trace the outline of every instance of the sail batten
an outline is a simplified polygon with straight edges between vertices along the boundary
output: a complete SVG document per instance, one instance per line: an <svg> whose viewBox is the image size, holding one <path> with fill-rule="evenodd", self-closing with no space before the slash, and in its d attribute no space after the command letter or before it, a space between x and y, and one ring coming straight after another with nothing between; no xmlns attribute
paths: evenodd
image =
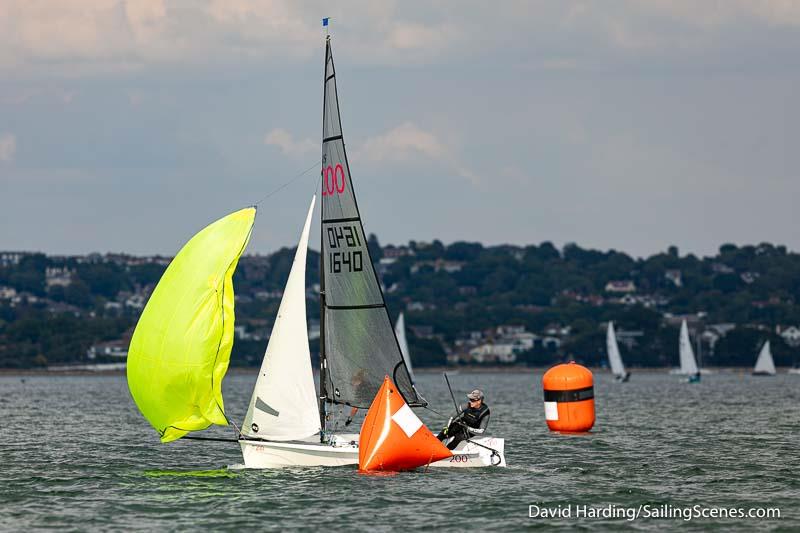
<svg viewBox="0 0 800 533"><path fill-rule="evenodd" d="M415 391L387 311L381 287L372 263L355 195L341 126L334 64L329 39L326 46L322 143L321 194L321 285L323 289L321 331L321 376L320 395L325 401L366 408L371 404L386 375L393 377L399 390L411 405L422 404Z"/></svg>

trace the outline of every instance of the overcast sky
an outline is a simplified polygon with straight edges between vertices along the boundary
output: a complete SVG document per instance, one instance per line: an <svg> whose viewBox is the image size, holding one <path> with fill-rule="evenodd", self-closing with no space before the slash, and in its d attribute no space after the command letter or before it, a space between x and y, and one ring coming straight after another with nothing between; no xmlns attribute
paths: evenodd
<svg viewBox="0 0 800 533"><path fill-rule="evenodd" d="M677 244L682 253L712 254L721 243L777 242L800 251L800 100L800 2L789 0L723 0L432 2L229 0L3 0L0 4L0 249L40 250L50 253L120 252L173 254L196 230L231 211L252 203L312 166L311 171L262 203L248 253L265 253L296 243L319 173L324 35L320 19L329 15L345 139L366 231L376 233L383 244L435 239L527 244L548 241L647 255Z"/></svg>

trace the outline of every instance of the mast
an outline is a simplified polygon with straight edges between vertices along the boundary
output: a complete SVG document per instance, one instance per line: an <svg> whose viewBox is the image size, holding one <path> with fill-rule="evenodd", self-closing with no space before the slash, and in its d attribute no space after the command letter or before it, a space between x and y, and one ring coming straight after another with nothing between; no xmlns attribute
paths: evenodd
<svg viewBox="0 0 800 533"><path fill-rule="evenodd" d="M326 373L326 369L327 365L325 353L325 275L324 252L323 248L324 230L322 222L322 201L320 204L320 263L319 267L320 287L320 334L319 338L320 346L319 402L320 424L321 429L320 434L320 441L324 442L326 430L327 408ZM324 55L323 80L323 104L322 108L323 116L323 125L325 118L325 105L327 97L327 84L325 81L327 74L327 66L328 50L330 46L330 36L326 34L326 43ZM324 178L325 166L324 147L324 142L322 148L323 154L321 164L321 174L320 183Z"/></svg>

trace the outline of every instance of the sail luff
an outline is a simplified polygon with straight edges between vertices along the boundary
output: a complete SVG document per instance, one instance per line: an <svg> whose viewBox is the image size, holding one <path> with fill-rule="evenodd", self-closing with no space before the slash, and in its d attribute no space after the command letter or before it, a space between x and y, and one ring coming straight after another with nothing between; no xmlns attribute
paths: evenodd
<svg viewBox="0 0 800 533"><path fill-rule="evenodd" d="M329 402L368 408L387 374L392 376L400 392L411 406L425 404L414 388L391 323L382 290L373 266L353 187L342 131L332 50L329 40L326 45L325 96L323 116L322 197L322 242L324 290L324 335L320 338L324 345L324 399Z"/></svg>
<svg viewBox="0 0 800 533"><path fill-rule="evenodd" d="M699 371L689 337L687 322L684 320L681 326L679 342L680 370L681 374L693 375L698 373Z"/></svg>
<svg viewBox="0 0 800 533"><path fill-rule="evenodd" d="M607 353L612 373L617 376L625 376L625 369L621 357L616 339L613 322L609 321L607 331Z"/></svg>
<svg viewBox="0 0 800 533"><path fill-rule="evenodd" d="M776 370L770 347L770 342L768 339L762 347L754 367L754 373L767 374L772 375L776 374Z"/></svg>
<svg viewBox="0 0 800 533"><path fill-rule="evenodd" d="M305 277L308 240L316 197L313 198L309 208L283 295L242 429L244 435L272 440L297 440L312 436L321 430L316 393L311 364L307 331L305 292Z"/></svg>

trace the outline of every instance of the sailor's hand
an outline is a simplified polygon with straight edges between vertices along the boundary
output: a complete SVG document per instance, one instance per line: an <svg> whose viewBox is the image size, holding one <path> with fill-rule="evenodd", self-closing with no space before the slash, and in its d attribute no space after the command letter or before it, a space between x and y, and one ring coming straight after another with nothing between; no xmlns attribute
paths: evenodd
<svg viewBox="0 0 800 533"><path fill-rule="evenodd" d="M452 417L450 417L447 424L443 427L442 432L443 435L447 435L448 434L448 430L452 421Z"/></svg>

